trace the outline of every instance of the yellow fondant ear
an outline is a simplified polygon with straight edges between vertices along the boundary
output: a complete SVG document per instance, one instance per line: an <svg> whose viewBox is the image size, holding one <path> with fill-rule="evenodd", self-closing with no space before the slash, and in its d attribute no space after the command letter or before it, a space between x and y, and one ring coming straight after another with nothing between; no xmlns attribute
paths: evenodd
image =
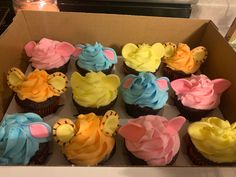
<svg viewBox="0 0 236 177"><path fill-rule="evenodd" d="M74 89L78 87L80 85L78 84L82 82L79 81L83 78L82 77L78 72L73 72L72 76L71 74L71 78L70 82L71 80L71 85L72 89Z"/></svg>
<svg viewBox="0 0 236 177"><path fill-rule="evenodd" d="M70 141L76 133L76 128L74 123L69 119L63 118L64 119L60 119L54 124L53 129L53 135L55 140L59 145L63 145L63 146L69 143L70 143Z"/></svg>
<svg viewBox="0 0 236 177"><path fill-rule="evenodd" d="M160 43L156 43L152 45L151 48L152 53L155 57L159 58L159 59L163 57L165 53L165 49L163 45Z"/></svg>
<svg viewBox="0 0 236 177"><path fill-rule="evenodd" d="M114 88L118 88L120 84L120 79L117 75L113 74L112 74L105 76L103 79L113 86Z"/></svg>
<svg viewBox="0 0 236 177"><path fill-rule="evenodd" d="M169 42L168 42L164 44L165 48L164 46L165 50L164 59L163 57L164 60L168 58L173 56L175 53L177 48L176 44Z"/></svg>
<svg viewBox="0 0 236 177"><path fill-rule="evenodd" d="M64 74L60 72L55 72L57 73L54 73L48 76L48 83L56 94L60 94L65 92L67 88L68 79L67 78L65 74L64 76Z"/></svg>
<svg viewBox="0 0 236 177"><path fill-rule="evenodd" d="M129 43L125 45L122 49L122 55L125 59L126 58L130 57L130 53L131 54L137 50L138 48L135 44L131 43Z"/></svg>
<svg viewBox="0 0 236 177"><path fill-rule="evenodd" d="M119 117L117 113L114 111L110 110L106 112L102 119L101 126L101 128L102 132L109 136L111 136L115 134L119 126Z"/></svg>
<svg viewBox="0 0 236 177"><path fill-rule="evenodd" d="M21 85L24 81L25 80L25 76L23 72L22 74L22 71L17 68L13 67L13 69L12 67L8 73L7 77L7 81L8 85L13 91L15 91L19 88L16 88Z"/></svg>
<svg viewBox="0 0 236 177"><path fill-rule="evenodd" d="M203 63L206 59L208 54L207 49L204 47L200 46L198 47L197 47L191 50L192 55L195 62L199 63Z"/></svg>

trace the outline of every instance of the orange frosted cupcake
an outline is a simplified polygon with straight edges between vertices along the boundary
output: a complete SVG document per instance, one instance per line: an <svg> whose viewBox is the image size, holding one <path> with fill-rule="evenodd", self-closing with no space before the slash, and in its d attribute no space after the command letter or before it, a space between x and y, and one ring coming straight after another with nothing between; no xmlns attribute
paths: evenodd
<svg viewBox="0 0 236 177"><path fill-rule="evenodd" d="M54 124L53 129L53 135L57 143L62 146L62 151L65 156L67 160L76 165L81 166L92 166L100 164L108 160L114 152L115 148L115 140L114 136L118 127L119 119L118 114L114 111L108 110L104 116L98 116L93 113L85 114L80 114L77 118L75 123L69 119L66 118L60 119Z"/></svg>

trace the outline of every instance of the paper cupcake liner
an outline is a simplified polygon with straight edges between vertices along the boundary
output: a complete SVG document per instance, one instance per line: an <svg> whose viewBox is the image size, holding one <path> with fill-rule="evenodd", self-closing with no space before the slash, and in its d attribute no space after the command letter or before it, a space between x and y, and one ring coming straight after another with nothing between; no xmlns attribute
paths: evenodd
<svg viewBox="0 0 236 177"><path fill-rule="evenodd" d="M77 65L77 62L75 62L76 67L79 73L83 76L84 76L88 73L90 72L90 71L80 67L80 66ZM114 66L114 63L110 68L103 70L100 71L107 75L111 74L112 72L112 70ZM93 72L97 72L99 71L95 71Z"/></svg>
<svg viewBox="0 0 236 177"><path fill-rule="evenodd" d="M40 143L39 145L39 149L35 154L30 160L29 164L27 165L40 165L44 164L47 160L49 155L50 155L49 147L49 143L47 142L45 143Z"/></svg>
<svg viewBox="0 0 236 177"><path fill-rule="evenodd" d="M213 110L200 110L184 106L181 102L181 101L176 98L178 97L175 97L174 100L175 105L179 111L181 115L185 117L187 119L192 122L199 121L202 119L200 118L204 118L207 114L211 112Z"/></svg>
<svg viewBox="0 0 236 177"><path fill-rule="evenodd" d="M213 162L205 158L195 147L191 140L190 136L187 133L184 137L187 149L187 154L192 162L196 165L203 166L232 166L236 164L236 161L235 163L231 162L233 163L219 163Z"/></svg>
<svg viewBox="0 0 236 177"><path fill-rule="evenodd" d="M92 112L96 114L97 115L103 115L107 112L106 111L110 109L115 105L117 98L114 100L109 104L108 105L97 108L88 107L84 107L80 105L75 101L74 100L72 96L72 98L73 102L79 114L87 114Z"/></svg>
<svg viewBox="0 0 236 177"><path fill-rule="evenodd" d="M155 110L151 108L147 107L143 107L143 108L137 105L133 105L125 103L125 107L126 111L128 114L129 115L134 118L136 118L140 116L149 115L154 115L158 114L158 112L162 109L157 109Z"/></svg>
<svg viewBox="0 0 236 177"><path fill-rule="evenodd" d="M125 75L131 74L138 75L140 72L133 69L129 67L124 63L126 62L123 62L123 71ZM157 73L158 69L157 68L155 72L149 72L155 75Z"/></svg>
<svg viewBox="0 0 236 177"><path fill-rule="evenodd" d="M191 76L191 74L187 74L181 71L175 71L164 65L163 64L162 71L163 76L168 77L170 81L171 81L181 78L186 78Z"/></svg>
<svg viewBox="0 0 236 177"><path fill-rule="evenodd" d="M42 117L44 117L48 115L56 112L59 107L58 105L60 100L60 97L56 96L54 96L43 102L39 103L37 103L27 99L25 100L20 100L18 96L16 94L15 99L18 105L22 107L25 111L29 112L33 112L40 115Z"/></svg>

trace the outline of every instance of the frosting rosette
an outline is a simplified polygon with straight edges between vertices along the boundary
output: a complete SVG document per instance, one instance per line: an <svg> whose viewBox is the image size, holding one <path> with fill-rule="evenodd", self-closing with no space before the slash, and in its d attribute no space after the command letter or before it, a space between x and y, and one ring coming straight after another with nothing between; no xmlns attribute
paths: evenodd
<svg viewBox="0 0 236 177"><path fill-rule="evenodd" d="M115 50L111 49L113 48L104 47L99 43L96 42L94 45L89 44L81 45L77 45L77 55L76 53L78 60L77 58L76 64L80 67L89 71L94 71L96 72L108 69L113 66L112 65L117 63L117 56Z"/></svg>
<svg viewBox="0 0 236 177"><path fill-rule="evenodd" d="M58 41L45 38L42 38L37 44L35 41L31 41L26 44L24 48L28 57L31 57L30 60L31 63L34 68L48 70L55 68L58 68L65 64L69 61L70 57L75 51L75 47L71 44L67 42L60 42Z"/></svg>
<svg viewBox="0 0 236 177"><path fill-rule="evenodd" d="M169 88L168 86L169 82L168 78L165 77L157 78L151 73L140 72L138 76L134 75L131 74L126 76L123 80L120 88L123 99L125 103L134 105L138 105L141 107L147 107L155 109L159 109L163 107L166 103L168 99L168 92L167 92Z"/></svg>
<svg viewBox="0 0 236 177"><path fill-rule="evenodd" d="M236 123L230 124L227 120L223 120L217 117L209 117L205 118L202 118L201 121L195 122L191 124L188 128L188 133L190 137L192 142L198 151L207 159L213 162L218 163L225 163L236 162Z"/></svg>
<svg viewBox="0 0 236 177"><path fill-rule="evenodd" d="M32 113L20 113L18 114L6 115L3 119L0 125L0 165L27 165L31 159L39 149L39 144L44 143L49 141L51 132L51 128L48 124L44 123L42 119L39 115Z"/></svg>
<svg viewBox="0 0 236 177"><path fill-rule="evenodd" d="M87 76L83 76L78 73L79 72L74 72L71 77L71 82L73 97L74 101L80 105L86 107L98 108L102 106L105 106L109 104L114 100L116 99L118 92L118 88L120 84L120 80L118 76L114 74L106 75L104 73L100 72L96 73L97 72L90 72L85 75Z"/></svg>
<svg viewBox="0 0 236 177"><path fill-rule="evenodd" d="M74 123L69 119L60 119L54 124L53 131L54 136L55 140L58 144L62 145L62 151L65 155L67 159L76 165L86 166L95 165L107 160L110 156L115 145L115 140L113 135L114 135L118 127L119 120L118 114L114 111L111 110L106 112L104 116L98 116L93 113L85 114L80 114L77 118L76 122Z"/></svg>
<svg viewBox="0 0 236 177"><path fill-rule="evenodd" d="M121 136L125 138L125 144L128 150L135 156L140 159L144 160L150 166L163 166L168 165L177 154L179 150L180 146L180 139L178 133L185 121L185 118L180 116L169 120L163 117L155 115L149 115L145 116L142 116L136 119L130 119L127 124L121 127L118 132Z"/></svg>
<svg viewBox="0 0 236 177"><path fill-rule="evenodd" d="M196 109L205 110L210 110L216 108L220 103L220 99L221 95L224 91L230 87L231 83L230 81L223 79L218 79L210 80L206 75L200 74L202 75L193 75L189 78L178 79L171 82L171 86L175 92L178 98L184 106Z"/></svg>
<svg viewBox="0 0 236 177"><path fill-rule="evenodd" d="M164 47L161 43L156 43L151 46L147 44L142 44L138 45L138 46L132 43L127 43L122 49L122 56L124 57L124 61L127 66L137 71L142 72L156 72L161 62L161 58L163 57L165 52Z"/></svg>
<svg viewBox="0 0 236 177"><path fill-rule="evenodd" d="M174 43L166 43L165 46L165 55L163 58L163 63L166 63L167 67L171 68L172 70L181 71L187 74L192 74L196 72L200 67L207 57L207 53L208 55L206 48L202 46L197 47L191 50L189 46L187 44L179 43L177 47Z"/></svg>

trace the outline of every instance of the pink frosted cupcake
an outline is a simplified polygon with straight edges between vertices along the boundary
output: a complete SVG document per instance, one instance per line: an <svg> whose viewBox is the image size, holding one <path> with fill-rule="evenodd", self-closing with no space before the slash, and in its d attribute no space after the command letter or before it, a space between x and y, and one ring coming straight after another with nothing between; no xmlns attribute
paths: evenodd
<svg viewBox="0 0 236 177"><path fill-rule="evenodd" d="M31 41L26 44L24 48L28 57L30 57L30 61L33 68L36 68L41 70L45 70L48 72L47 73L51 74L55 72L59 72L66 73L71 55L74 54L75 50L76 50L75 47L71 44L67 42L60 42L58 41L45 38L42 38L37 44L35 41Z"/></svg>
<svg viewBox="0 0 236 177"><path fill-rule="evenodd" d="M180 139L178 133L185 121L185 118L180 116L169 120L164 117L159 116L155 115L148 115L146 116L141 116L136 119L130 119L126 125L122 126L119 130L120 135L125 138L125 146L128 157L133 165L139 165L160 166L165 166L173 164L177 158L180 146Z"/></svg>
<svg viewBox="0 0 236 177"><path fill-rule="evenodd" d="M206 76L202 74L203 75L193 75L189 78L178 79L171 82L171 86L175 92L176 95L175 100L175 104L182 115L186 117L188 120L193 121L198 121L208 113L219 106L220 102L221 94L230 87L231 83L230 81L223 79L217 79L211 80Z"/></svg>

